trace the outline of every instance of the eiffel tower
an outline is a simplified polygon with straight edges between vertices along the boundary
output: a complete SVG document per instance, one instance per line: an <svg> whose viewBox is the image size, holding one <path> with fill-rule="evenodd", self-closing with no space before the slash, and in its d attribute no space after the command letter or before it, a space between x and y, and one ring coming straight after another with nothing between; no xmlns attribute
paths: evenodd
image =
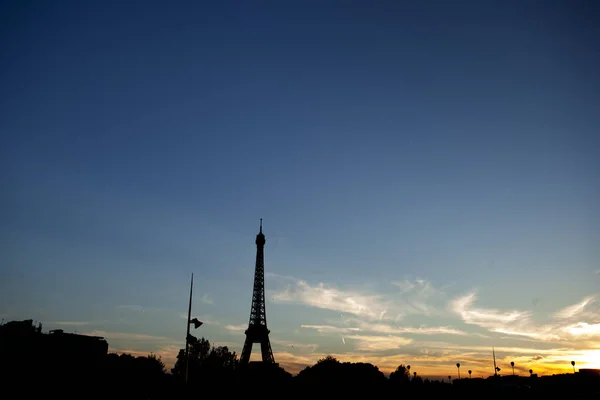
<svg viewBox="0 0 600 400"><path fill-rule="evenodd" d="M270 341L268 336L270 332L267 327L265 304L264 275L264 247L266 240L262 230L262 218L260 221L260 230L255 241L257 248L255 271L251 310L248 329L245 331L246 337L240 360L240 365L248 365L252 349L253 343L260 343L263 364L275 364L275 362L271 347Z"/></svg>

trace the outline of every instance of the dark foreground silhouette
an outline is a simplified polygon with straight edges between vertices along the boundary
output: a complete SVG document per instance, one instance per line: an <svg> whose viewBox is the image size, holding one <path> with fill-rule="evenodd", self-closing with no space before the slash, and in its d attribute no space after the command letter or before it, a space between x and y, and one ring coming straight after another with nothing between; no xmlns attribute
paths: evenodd
<svg viewBox="0 0 600 400"><path fill-rule="evenodd" d="M300 396L324 397L329 396L385 396L389 397L455 395L478 397L501 394L516 398L530 398L544 395L555 396L559 393L573 396L600 395L600 375L578 373L540 377L492 376L487 379L467 378L449 382L431 381L409 373L409 367L401 365L388 377L372 364L341 362L332 357L321 359L315 365L307 367L294 377L276 364L251 363L242 367L235 352L230 352L227 347L211 347L209 341L203 338L193 341L190 348L187 385L186 380L185 351L180 349L175 366L168 373L160 359L151 354L145 357L137 357L127 354L108 354L108 344L103 338L72 334L56 330L44 335L41 325L35 326L31 320L9 322L0 326L0 379L3 393L21 393L25 398L54 395L64 398L87 398L166 399L186 396L193 397L228 398L239 395L258 395L295 397Z"/></svg>

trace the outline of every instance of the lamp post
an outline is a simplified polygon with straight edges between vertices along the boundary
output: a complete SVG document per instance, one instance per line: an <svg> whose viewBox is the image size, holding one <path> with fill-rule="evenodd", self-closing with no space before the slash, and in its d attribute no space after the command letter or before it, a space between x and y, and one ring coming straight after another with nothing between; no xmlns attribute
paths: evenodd
<svg viewBox="0 0 600 400"><path fill-rule="evenodd" d="M189 366L189 360L190 332L190 325L193 323L196 329L204 323L200 321L197 318L191 319L192 302L193 286L193 274L192 272L191 279L189 302L186 331L185 354L186 365L185 366L185 383L188 384Z"/></svg>

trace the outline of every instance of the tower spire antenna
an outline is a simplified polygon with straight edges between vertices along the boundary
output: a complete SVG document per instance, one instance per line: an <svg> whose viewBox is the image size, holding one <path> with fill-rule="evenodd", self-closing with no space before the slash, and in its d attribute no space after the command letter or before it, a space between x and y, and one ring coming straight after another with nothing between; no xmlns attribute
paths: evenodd
<svg viewBox="0 0 600 400"><path fill-rule="evenodd" d="M262 218L260 218L260 233L262 233Z"/></svg>

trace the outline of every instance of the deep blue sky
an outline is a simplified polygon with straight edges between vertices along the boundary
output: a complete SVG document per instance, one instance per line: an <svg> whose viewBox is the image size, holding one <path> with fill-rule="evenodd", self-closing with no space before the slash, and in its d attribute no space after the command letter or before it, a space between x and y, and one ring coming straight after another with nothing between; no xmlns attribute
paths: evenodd
<svg viewBox="0 0 600 400"><path fill-rule="evenodd" d="M432 360L419 360L423 336L408 336L415 347L388 348L376 335L390 332L360 324L361 337L340 341L340 324L373 323L373 317L354 307L359 301L388 313L375 319L392 327L449 326L476 336L426 336L428 340L451 342L458 346L508 343L530 349L533 344L514 332L567 329L581 323L600 334L600 314L587 309L557 329L551 313L600 293L600 87L599 8L595 1L375 1L199 1L4 1L0 7L0 174L0 313L4 319L36 318L50 328L62 325L83 332L103 332L114 350L155 351L169 359L183 343L189 275L196 273L195 312L207 321L199 334L240 351L244 336L233 328L248 323L258 221L264 217L267 273L268 317L276 359L298 366L328 353L371 360L384 369L400 360L445 376ZM530 312L499 334L498 327L470 319L459 306L469 293L477 293L472 307L481 312ZM407 311L406 298L419 298L438 311ZM336 295L343 304L331 304Z"/></svg>

